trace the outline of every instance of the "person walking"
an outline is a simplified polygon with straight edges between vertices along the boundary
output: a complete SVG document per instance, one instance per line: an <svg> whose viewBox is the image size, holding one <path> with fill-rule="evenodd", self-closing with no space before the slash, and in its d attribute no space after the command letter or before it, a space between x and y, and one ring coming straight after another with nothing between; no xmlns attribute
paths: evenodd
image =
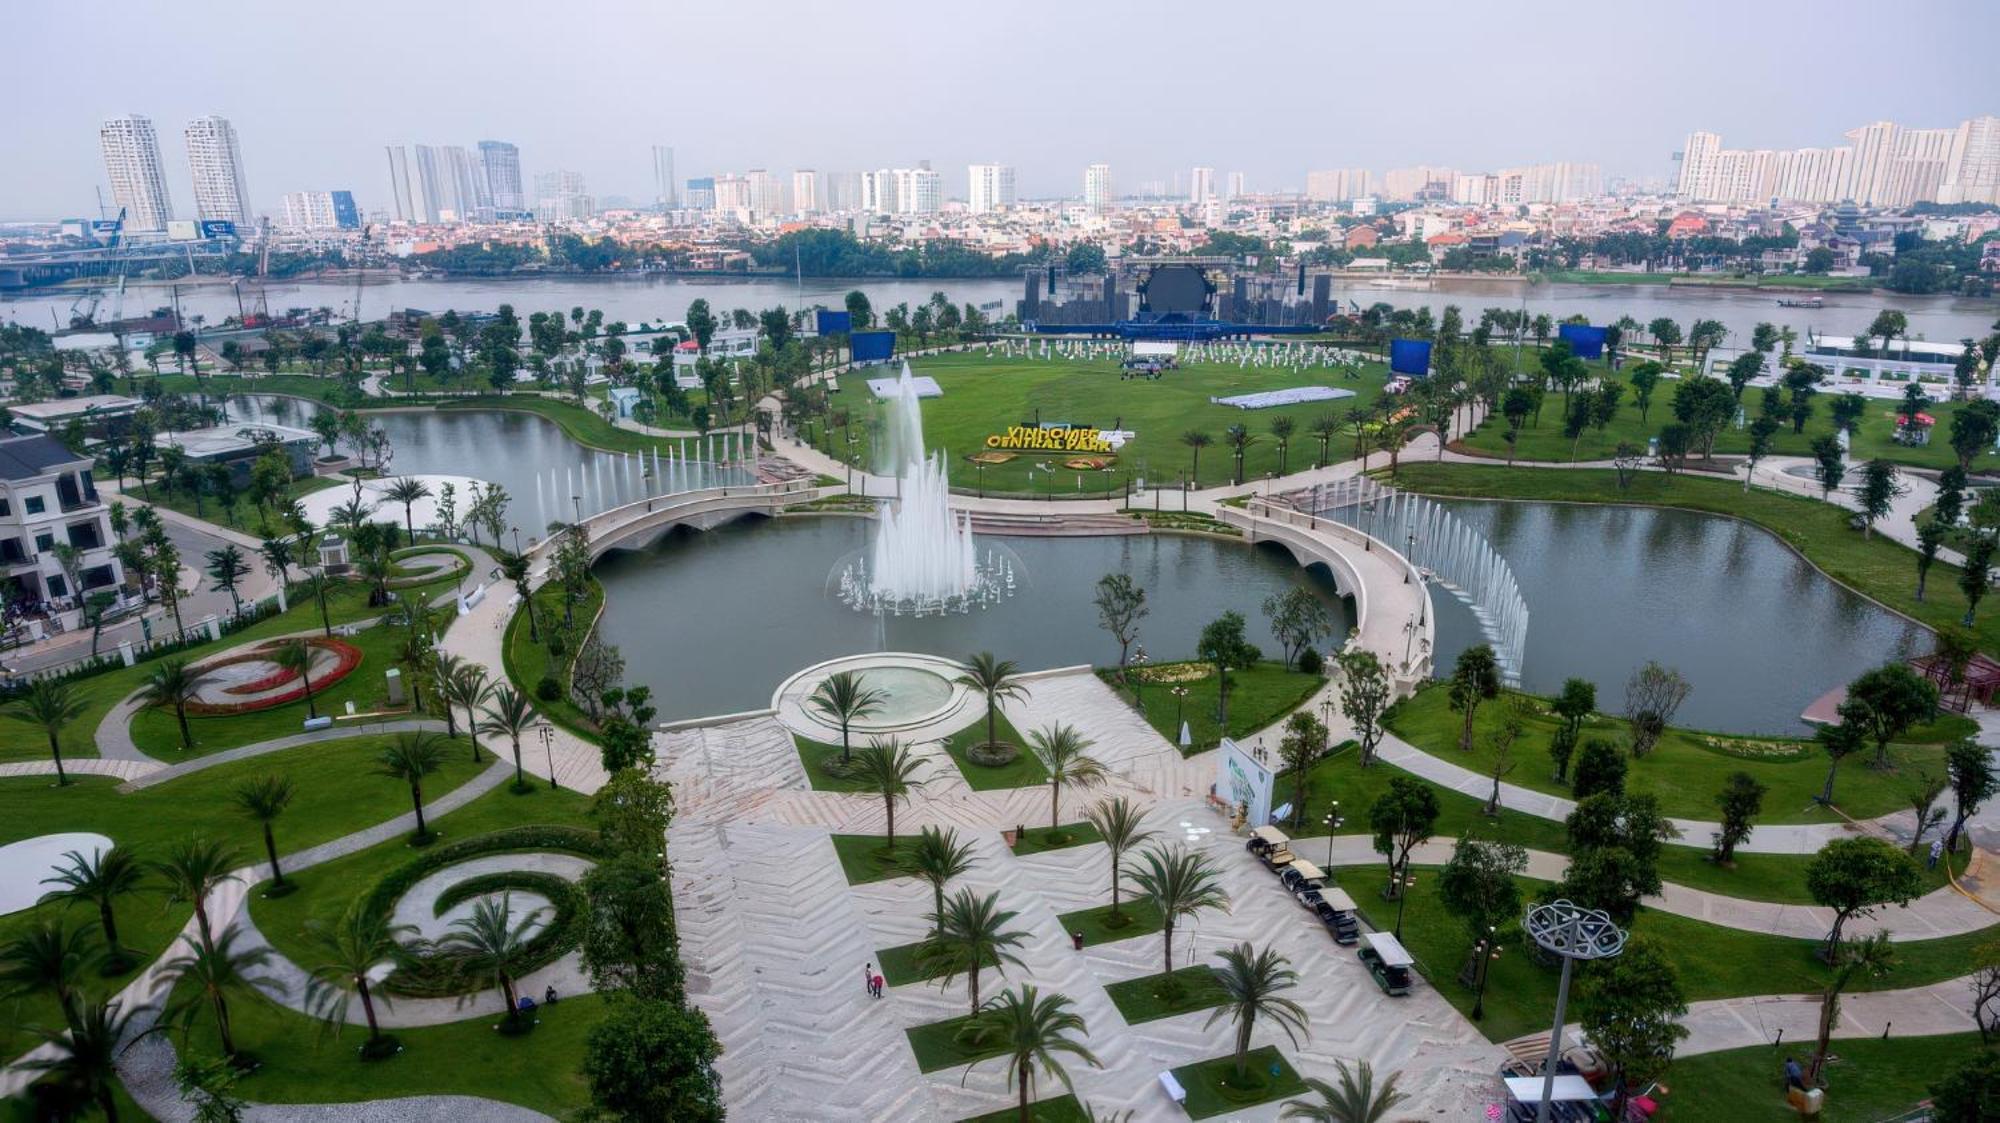
<svg viewBox="0 0 2000 1123"><path fill-rule="evenodd" d="M1794 1057L1787 1056L1784 1066L1787 1089L1807 1090L1802 1068Z"/></svg>
<svg viewBox="0 0 2000 1123"><path fill-rule="evenodd" d="M875 996L875 974L872 962L864 965L864 990L871 997Z"/></svg>
<svg viewBox="0 0 2000 1123"><path fill-rule="evenodd" d="M1929 849L1928 863L1927 868L1934 869L1942 857L1944 843L1942 839L1935 839Z"/></svg>
<svg viewBox="0 0 2000 1123"><path fill-rule="evenodd" d="M885 984L885 980L882 975L878 974L873 976L871 987L874 997L879 998L883 997Z"/></svg>

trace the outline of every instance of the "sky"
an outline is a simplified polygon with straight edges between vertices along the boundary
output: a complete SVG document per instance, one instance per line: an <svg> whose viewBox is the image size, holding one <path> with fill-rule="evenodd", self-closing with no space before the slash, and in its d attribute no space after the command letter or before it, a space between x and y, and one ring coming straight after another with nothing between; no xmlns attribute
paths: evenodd
<svg viewBox="0 0 2000 1123"><path fill-rule="evenodd" d="M951 197L964 197L967 162L1013 163L1023 197L1079 195L1084 165L1108 162L1120 191L1200 165L1245 173L1252 191L1303 187L1308 169L1443 164L1471 171L1558 160L1600 163L1606 175L1664 179L1687 132L1708 128L1733 148L1837 145L1843 131L1875 119L1936 128L2000 109L1989 51L2000 38L2000 4L1987 0L1535 0L1432 3L1011 0L973 5L897 0L703 2L340 0L325 3L123 0L10 0L0 8L13 99L0 114L0 221L91 215L106 179L96 134L102 119L133 112L154 120L178 217L194 217L182 130L188 119L218 113L236 124L254 206L274 212L286 191L351 189L364 211L389 205L385 144L467 144L496 138L520 145L524 176L560 169L582 172L594 194L652 201L651 145L674 146L678 178L749 169L855 171L932 161Z"/></svg>

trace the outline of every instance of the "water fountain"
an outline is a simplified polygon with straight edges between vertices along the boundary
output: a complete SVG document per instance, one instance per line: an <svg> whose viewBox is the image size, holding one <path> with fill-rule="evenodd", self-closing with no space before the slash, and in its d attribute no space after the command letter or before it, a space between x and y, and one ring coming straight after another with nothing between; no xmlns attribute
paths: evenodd
<svg viewBox="0 0 2000 1123"><path fill-rule="evenodd" d="M1013 593L1015 578L1011 562L992 550L982 559L971 528L970 514L952 511L944 452L927 454L923 439L920 402L908 363L904 364L894 395L887 400L884 466L897 478L897 500L882 506L867 557L847 563L836 580L837 596L856 610L919 616L965 611L995 603Z"/></svg>

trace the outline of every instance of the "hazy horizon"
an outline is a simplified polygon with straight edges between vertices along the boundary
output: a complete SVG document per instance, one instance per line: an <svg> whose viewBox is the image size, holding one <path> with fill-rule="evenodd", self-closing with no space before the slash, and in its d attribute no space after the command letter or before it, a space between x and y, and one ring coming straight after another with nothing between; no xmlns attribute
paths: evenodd
<svg viewBox="0 0 2000 1123"><path fill-rule="evenodd" d="M555 7L505 0L468 10L360 0L336 8L274 7L237 0L171 8L121 0L18 0L9 11L19 90L35 92L0 123L0 221L93 215L106 177L96 134L103 119L136 112L154 120L176 216L194 217L182 128L192 118L217 113L236 125L254 209L273 213L286 191L349 189L365 212L388 205L385 145L516 143L525 177L560 169L581 172L594 195L653 200L652 144L674 147L677 179L745 169L855 171L932 161L950 198L964 196L964 164L989 160L1015 165L1023 198L1078 195L1085 164L1109 162L1120 193L1198 165L1245 173L1253 190L1302 187L1308 169L1439 164L1472 171L1559 160L1598 163L1607 177L1665 179L1688 131L1715 130L1731 148L1828 146L1870 120L1937 128L2000 109L1985 53L2000 36L2000 6L1961 0L1741 4L1687 0L1645 6L1529 2L1455 12L1249 6L1170 4L1061 5L1032 0L990 17L895 0L835 9L769 2L695 9L584 2ZM1904 45L1894 57L1869 57L1865 46L1878 35Z"/></svg>

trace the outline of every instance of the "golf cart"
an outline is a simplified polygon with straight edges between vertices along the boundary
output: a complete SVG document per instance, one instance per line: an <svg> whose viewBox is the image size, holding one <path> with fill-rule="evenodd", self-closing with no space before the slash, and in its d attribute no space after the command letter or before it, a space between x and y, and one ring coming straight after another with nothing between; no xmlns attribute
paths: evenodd
<svg viewBox="0 0 2000 1123"><path fill-rule="evenodd" d="M1384 932L1369 932L1361 936L1362 945L1357 954L1371 972L1377 984L1390 996L1407 995L1411 985L1410 969L1414 961L1393 934Z"/></svg>
<svg viewBox="0 0 2000 1123"><path fill-rule="evenodd" d="M1316 866L1305 860L1296 858L1290 863L1277 871L1281 883L1286 890L1295 894L1319 889L1327 879L1325 874Z"/></svg>
<svg viewBox="0 0 2000 1123"><path fill-rule="evenodd" d="M1294 859L1289 847L1289 837L1275 827L1266 825L1255 828L1246 842L1246 850L1256 857L1269 869L1276 871L1288 866Z"/></svg>
<svg viewBox="0 0 2000 1123"><path fill-rule="evenodd" d="M1307 891L1297 895L1302 905L1312 911L1328 930L1338 944L1349 947L1359 942L1360 935L1359 925L1355 915L1356 904L1345 891L1336 887L1324 887L1316 891Z"/></svg>

